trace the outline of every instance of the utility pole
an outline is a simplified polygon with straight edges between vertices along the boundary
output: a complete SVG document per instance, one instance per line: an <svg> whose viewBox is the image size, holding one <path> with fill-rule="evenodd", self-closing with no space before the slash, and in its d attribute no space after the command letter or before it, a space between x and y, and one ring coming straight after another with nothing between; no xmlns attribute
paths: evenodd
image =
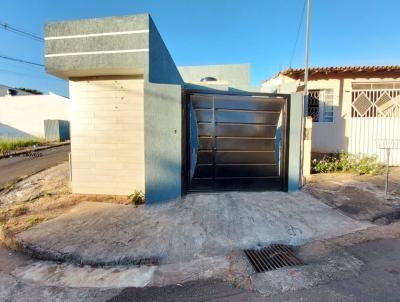
<svg viewBox="0 0 400 302"><path fill-rule="evenodd" d="M310 160L311 148L309 150L305 150L305 139L309 140L311 138L307 138L306 131L305 126L306 128L306 119L308 115L308 87L309 59L309 38L310 34L311 12L311 0L307 0L307 14L306 37L305 61L304 76L304 85L303 108L302 129L301 158L301 182L303 186L306 181L305 175L309 175L310 171L304 171L305 165L307 170L309 166L304 164L304 160ZM310 152L309 156L306 156L305 152ZM310 143L309 146L310 148Z"/></svg>
<svg viewBox="0 0 400 302"><path fill-rule="evenodd" d="M311 0L307 0L307 19L306 34L306 38L305 59L305 63L304 84L304 116L308 116L308 85L309 65L309 47L310 33L311 13Z"/></svg>

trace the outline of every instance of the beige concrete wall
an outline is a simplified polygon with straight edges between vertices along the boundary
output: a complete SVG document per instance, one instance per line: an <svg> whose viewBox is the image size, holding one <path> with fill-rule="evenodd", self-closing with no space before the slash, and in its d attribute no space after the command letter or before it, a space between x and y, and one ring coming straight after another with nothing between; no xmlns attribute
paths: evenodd
<svg viewBox="0 0 400 302"><path fill-rule="evenodd" d="M310 90L315 89L333 89L334 99L333 98L334 114L333 122L313 122L312 139L312 152L335 152L345 150L347 150L347 146L348 136L346 136L346 122L347 114L346 105L348 100L343 98L343 80L335 79L331 79L327 80L310 81L308 87Z"/></svg>
<svg viewBox="0 0 400 302"><path fill-rule="evenodd" d="M288 93L288 94L296 92L298 87L300 83L300 80L295 80L286 76L285 76L280 75L265 81L261 84L261 92L270 93Z"/></svg>
<svg viewBox="0 0 400 302"><path fill-rule="evenodd" d="M47 95L8 96L0 97L0 136L9 137L25 137L34 136L44 138L44 120L49 119L53 119L70 120L70 100L66 98L53 94Z"/></svg>
<svg viewBox="0 0 400 302"><path fill-rule="evenodd" d="M346 126L347 106L348 99L343 100L343 80L335 79L330 79L326 80L308 81L308 89L333 89L334 97L333 105L334 105L334 122L314 122L312 126L312 152L334 152L348 149L347 148ZM278 76L278 77L263 83L262 88L262 92L271 92L272 89L282 93L288 93L295 92L298 86L303 84L299 80L295 80L285 76ZM345 106L343 106L343 102L345 102Z"/></svg>
<svg viewBox="0 0 400 302"><path fill-rule="evenodd" d="M116 77L109 77L70 79L70 97L72 101L71 115L71 152L72 174L72 190L76 193L97 194L128 195L137 190L144 190L144 83L142 78Z"/></svg>

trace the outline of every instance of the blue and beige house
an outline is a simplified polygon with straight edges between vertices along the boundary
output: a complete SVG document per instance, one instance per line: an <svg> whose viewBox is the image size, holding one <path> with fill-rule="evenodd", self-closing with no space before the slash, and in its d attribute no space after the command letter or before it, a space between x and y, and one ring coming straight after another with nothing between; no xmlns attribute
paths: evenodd
<svg viewBox="0 0 400 302"><path fill-rule="evenodd" d="M259 88L250 85L250 66L246 64L177 67L149 14L136 15L50 23L45 28L45 63L47 72L68 81L71 101L71 168L73 192L88 194L128 195L137 190L144 191L148 203L164 202L181 196L189 192L231 190L297 190L300 184L302 102L300 94L259 93Z"/></svg>

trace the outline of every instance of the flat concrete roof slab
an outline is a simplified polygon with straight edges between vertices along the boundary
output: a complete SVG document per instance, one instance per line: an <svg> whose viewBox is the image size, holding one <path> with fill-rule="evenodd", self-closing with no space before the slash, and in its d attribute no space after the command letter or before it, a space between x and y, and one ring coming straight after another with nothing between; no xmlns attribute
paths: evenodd
<svg viewBox="0 0 400 302"><path fill-rule="evenodd" d="M132 263L136 260L151 257L159 257L162 263L172 263L192 260L199 257L223 255L233 250L263 246L273 243L281 243L293 245L299 245L312 240L337 236L357 230L367 228L370 224L358 222L338 212L304 192L287 193L281 192L228 192L208 194L191 194L182 199L161 206L141 206L137 208L133 206L94 202L84 202L78 205L69 212L47 222L42 223L18 235L18 240L27 248L39 256L55 260L64 260L86 264L105 264Z"/></svg>

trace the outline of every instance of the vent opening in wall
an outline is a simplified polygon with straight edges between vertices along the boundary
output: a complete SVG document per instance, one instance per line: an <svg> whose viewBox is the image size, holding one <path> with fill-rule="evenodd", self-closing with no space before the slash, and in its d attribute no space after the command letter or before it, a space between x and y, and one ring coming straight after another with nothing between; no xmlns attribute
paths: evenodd
<svg viewBox="0 0 400 302"><path fill-rule="evenodd" d="M200 82L214 82L219 81L214 77L205 77L201 79Z"/></svg>

